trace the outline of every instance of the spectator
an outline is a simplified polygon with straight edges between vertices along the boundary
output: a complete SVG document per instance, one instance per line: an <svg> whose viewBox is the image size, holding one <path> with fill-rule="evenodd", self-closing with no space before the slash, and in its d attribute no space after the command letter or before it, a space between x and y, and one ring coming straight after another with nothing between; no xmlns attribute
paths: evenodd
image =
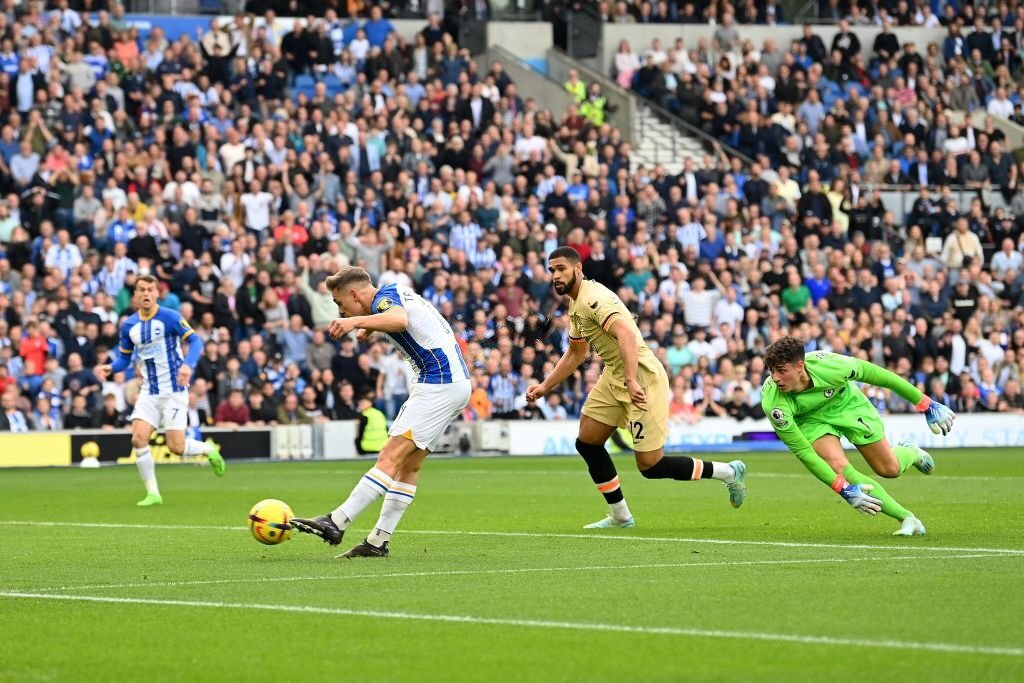
<svg viewBox="0 0 1024 683"><path fill-rule="evenodd" d="M88 413L85 404L84 397L76 397L73 401L72 411L65 420L65 427L70 429L77 428L90 428L108 430L120 430L128 424L128 417L124 411L118 409L117 400L117 394L105 392L101 409L93 415ZM91 422L85 422L85 418L91 418Z"/></svg>
<svg viewBox="0 0 1024 683"><path fill-rule="evenodd" d="M374 400L371 393L360 397L358 402L359 420L359 427L356 439L356 450L361 455L368 455L380 452L388 438L386 418L382 412L374 407Z"/></svg>
<svg viewBox="0 0 1024 683"><path fill-rule="evenodd" d="M241 389L232 389L225 400L217 406L214 419L218 427L235 428L245 426L249 423L251 418L249 408L246 404L244 394Z"/></svg>
<svg viewBox="0 0 1024 683"><path fill-rule="evenodd" d="M277 424L286 425L293 425L312 424L313 420L307 414L304 408L299 405L298 397L293 393L288 393L277 410L276 417Z"/></svg>
<svg viewBox="0 0 1024 683"><path fill-rule="evenodd" d="M22 433L34 430L36 426L33 420L23 412L16 407L17 401L17 390L6 390L0 397L0 431L7 431L17 433Z"/></svg>

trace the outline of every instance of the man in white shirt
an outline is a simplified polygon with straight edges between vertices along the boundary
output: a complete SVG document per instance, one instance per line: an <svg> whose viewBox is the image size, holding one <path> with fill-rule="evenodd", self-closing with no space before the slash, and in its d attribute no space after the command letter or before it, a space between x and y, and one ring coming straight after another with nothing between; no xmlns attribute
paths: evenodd
<svg viewBox="0 0 1024 683"><path fill-rule="evenodd" d="M686 292L690 289L689 283L685 281L685 267L680 263L672 265L669 277L663 280L659 286L658 293L664 307L671 301L673 311L681 304L683 295Z"/></svg>
<svg viewBox="0 0 1024 683"><path fill-rule="evenodd" d="M696 359L703 357L713 360L715 358L713 346L706 340L706 329L702 327L694 330L694 338L686 345Z"/></svg>
<svg viewBox="0 0 1024 683"><path fill-rule="evenodd" d="M45 258L46 267L55 267L59 269L67 281L73 271L81 265L83 260L79 248L74 244L70 243L70 236L67 230L60 230L57 234L57 242L48 249Z"/></svg>
<svg viewBox="0 0 1024 683"><path fill-rule="evenodd" d="M991 115L997 116L1008 120L1014 113L1013 103L1007 97L1005 88L998 87L995 96L989 102L987 108L987 112Z"/></svg>
<svg viewBox="0 0 1024 683"><path fill-rule="evenodd" d="M230 175L235 165L245 159L245 147L240 141L240 137L238 131L233 128L229 128L227 132L228 141L221 145L218 151L223 165L223 170L225 174Z"/></svg>
<svg viewBox="0 0 1024 683"><path fill-rule="evenodd" d="M725 296L717 301L713 310L714 327L720 327L724 324L733 330L737 328L744 318L744 311L742 306L738 303L736 290L731 287L726 289Z"/></svg>
<svg viewBox="0 0 1024 683"><path fill-rule="evenodd" d="M682 246L684 255L688 252L691 247L695 249L699 252L700 243L707 235L703 225L692 218L692 212L688 209L680 209L678 213L680 226L676 231L676 239Z"/></svg>
<svg viewBox="0 0 1024 683"><path fill-rule="evenodd" d="M1014 244L1012 238L1005 238L1001 246L1001 250L995 253L992 258L990 263L993 274L997 279L1002 279L1008 270L1013 270L1020 272L1024 261L1024 257L1021 252L1014 249Z"/></svg>
<svg viewBox="0 0 1024 683"><path fill-rule="evenodd" d="M526 123L523 127L523 132L520 138L516 140L514 147L517 159L521 161L530 159L531 155L536 152L542 154L546 147L545 139L536 135L532 124Z"/></svg>
<svg viewBox="0 0 1024 683"><path fill-rule="evenodd" d="M262 190L259 181L254 180L250 185L250 191L242 195L240 199L245 211L245 224L246 228L258 233L263 233L269 228L271 219L271 209L274 199L273 195Z"/></svg>
<svg viewBox="0 0 1024 683"><path fill-rule="evenodd" d="M697 277L691 285L691 289L682 295L685 323L688 327L706 329L712 325L712 313L717 296L715 292L706 289L706 284L703 278Z"/></svg>

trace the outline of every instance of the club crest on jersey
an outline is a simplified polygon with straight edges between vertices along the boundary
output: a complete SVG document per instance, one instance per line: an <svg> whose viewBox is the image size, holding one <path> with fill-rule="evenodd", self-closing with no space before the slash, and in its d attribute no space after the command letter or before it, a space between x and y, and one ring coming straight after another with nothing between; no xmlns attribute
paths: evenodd
<svg viewBox="0 0 1024 683"><path fill-rule="evenodd" d="M834 394L835 393L835 389L831 388L824 391L824 397L827 399L831 398Z"/></svg>
<svg viewBox="0 0 1024 683"><path fill-rule="evenodd" d="M393 307L393 303L389 298L385 297L380 300L377 304L376 308L377 312L382 313L388 310Z"/></svg>
<svg viewBox="0 0 1024 683"><path fill-rule="evenodd" d="M773 422L780 428L784 428L788 425L788 421L785 417L783 410L779 408L775 408L771 410L770 416Z"/></svg>

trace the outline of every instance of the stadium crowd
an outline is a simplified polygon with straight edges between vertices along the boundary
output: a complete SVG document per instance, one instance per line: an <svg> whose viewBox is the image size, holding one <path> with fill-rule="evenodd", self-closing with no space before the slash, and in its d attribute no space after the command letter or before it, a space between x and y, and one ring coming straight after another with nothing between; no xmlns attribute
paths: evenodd
<svg viewBox="0 0 1024 683"><path fill-rule="evenodd" d="M101 384L92 370L116 344L120 319L131 312L133 279L146 272L160 279L160 305L180 310L206 345L190 391L194 426L293 423L356 418L369 397L392 418L408 392L411 369L384 341L328 340L322 330L337 312L323 281L342 264L361 264L378 282L411 285L450 319L472 369L475 388L466 419L575 417L600 368L590 362L545 403L524 405L525 386L548 372L568 344L569 322L545 272L545 254L565 243L581 252L585 273L618 291L672 376L672 416L692 422L707 416L758 417L763 348L788 330L807 339L808 348L853 353L895 369L960 411L1022 410L1019 357L1024 348L1020 237L1024 205L1009 156L991 130L941 128L926 74L906 85L908 45L875 60L879 48L837 57L844 74L860 61L893 79L848 102L836 98L818 117L807 109L827 87L824 65L801 44L778 58L721 41L681 63L679 49L656 68L686 77L722 114L713 125L737 125L732 143L758 159L750 168L722 154L675 177L631 163L631 148L611 122L599 88L584 84L584 96L564 113L538 110L497 63L482 66L455 43L437 15L409 42L396 32L377 6L353 26L330 9L281 35L246 18L171 41L158 26L142 40L119 6L87 14L61 0L52 8L10 6L0 17L0 191L0 429L120 428L137 393L130 373ZM941 169L955 165L1006 191L1011 210L992 213L980 200L959 208L924 187L908 221L883 211L877 195L861 189L876 157L913 183L942 186ZM898 398L879 392L870 397L882 412L910 411ZM781 159L770 136L787 131ZM794 102L780 96L791 77ZM676 87L680 112L690 106Z"/></svg>

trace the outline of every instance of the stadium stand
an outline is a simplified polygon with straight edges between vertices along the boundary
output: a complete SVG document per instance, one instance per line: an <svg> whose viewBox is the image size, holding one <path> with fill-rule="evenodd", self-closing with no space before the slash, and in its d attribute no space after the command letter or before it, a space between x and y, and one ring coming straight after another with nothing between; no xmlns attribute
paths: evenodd
<svg viewBox="0 0 1024 683"><path fill-rule="evenodd" d="M841 22L828 52L812 25L792 45L754 46L743 38L745 24L782 22L781 8L772 2L724 3L601 3L601 16L618 23L715 23L713 40L679 46L670 36L635 53L623 44L607 69L611 78L688 119L721 144L721 151L687 162L678 176L636 164L613 115L587 82L566 111L542 111L497 63L475 61L436 14L411 42L395 32L381 6L367 4L353 22L328 7L283 33L247 14L190 37L130 26L119 4L106 10L62 0L42 12L33 4L0 13L0 245L0 389L7 430L120 427L134 398L131 373L101 384L91 370L115 346L118 322L132 311L130 287L140 272L161 279L161 305L181 310L207 345L191 390L194 425L354 418L358 397L371 393L391 418L408 391L409 367L384 344L331 343L320 329L336 313L322 282L342 264L361 264L380 282L413 285L453 323L474 374L475 392L466 420L575 417L599 370L591 362L546 403L528 408L521 399L527 383L548 372L568 343L568 323L545 273L545 255L560 244L572 244L583 256L585 273L617 290L673 377L672 415L690 421L706 416L758 417L763 348L786 331L801 335L811 348L855 354L894 369L959 411L1024 411L1019 359L1024 350L1024 193L1019 192L1020 78L1024 17L1015 3L1000 3L1001 16L975 16L972 6L901 4L890 15L839 2L844 22L886 26L871 46L853 42ZM899 29L915 23L950 27L943 43L910 48ZM913 410L896 397L879 391L869 397L884 414ZM452 12L485 15L486 3L460 3ZM300 409L277 410L293 392Z"/></svg>

